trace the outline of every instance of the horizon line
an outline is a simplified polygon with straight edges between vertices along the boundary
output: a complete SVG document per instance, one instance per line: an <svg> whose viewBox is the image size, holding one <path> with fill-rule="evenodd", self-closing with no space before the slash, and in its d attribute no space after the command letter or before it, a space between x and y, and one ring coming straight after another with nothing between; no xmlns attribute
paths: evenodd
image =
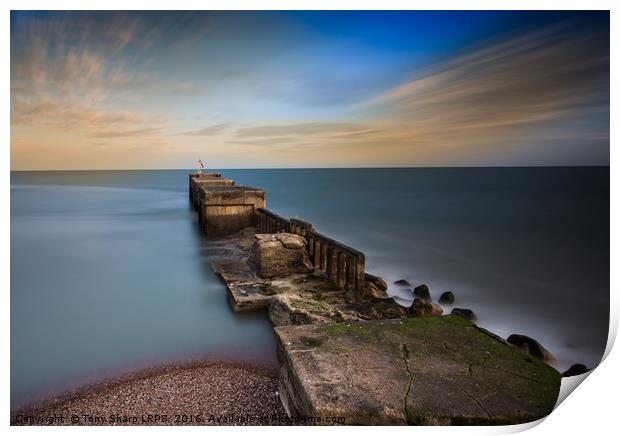
<svg viewBox="0 0 620 436"><path fill-rule="evenodd" d="M610 164L589 164L571 165L559 164L557 165L473 165L469 166L465 165L456 165L450 166L446 165L430 166L367 166L345 167L233 167L221 168L215 167L202 169L204 173L213 170L221 171L228 170L308 170L331 169L345 170L356 169L456 169L507 168L571 168L594 167L610 167ZM11 169L10 172L78 172L115 171L194 171L198 169L193 167L191 168L118 168L96 169Z"/></svg>

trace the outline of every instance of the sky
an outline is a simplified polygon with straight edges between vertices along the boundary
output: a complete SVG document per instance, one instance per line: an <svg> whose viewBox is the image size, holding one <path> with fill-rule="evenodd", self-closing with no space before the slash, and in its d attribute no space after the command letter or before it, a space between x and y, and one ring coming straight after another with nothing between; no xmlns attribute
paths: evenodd
<svg viewBox="0 0 620 436"><path fill-rule="evenodd" d="M199 158L214 168L609 165L609 13L605 11L572 12L510 11L347 11L115 12L11 11L11 170L191 168Z"/></svg>

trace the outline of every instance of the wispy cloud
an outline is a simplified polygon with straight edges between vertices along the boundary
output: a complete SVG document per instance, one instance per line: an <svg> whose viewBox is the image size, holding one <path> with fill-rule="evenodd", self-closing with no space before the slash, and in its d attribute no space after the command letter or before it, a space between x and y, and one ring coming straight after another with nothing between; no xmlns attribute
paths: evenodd
<svg viewBox="0 0 620 436"><path fill-rule="evenodd" d="M566 15L529 13L528 25L522 26L523 15L503 14L519 26L508 32L488 31L483 22L496 19L478 11L470 23L465 12L457 22L442 14L393 13L388 17L376 12L353 14L341 13L336 21L329 13L153 12L11 12L11 126L12 160L26 162L36 155L45 167L60 150L89 165L100 157L101 150L109 152L106 162L113 162L115 152L120 166L135 165L138 160L124 157L150 148L153 152L139 161L140 165L167 166L193 161L196 155L220 160L220 165L340 166L345 165L484 165L605 164L609 162L609 36L603 14L571 13L571 21L561 25ZM488 36L454 44L460 37L487 32Z"/></svg>
<svg viewBox="0 0 620 436"><path fill-rule="evenodd" d="M320 122L309 122L305 123L298 123L283 125L267 125L242 128L237 131L237 135L241 137L260 137L275 136L298 135L305 136L310 135L333 134L340 134L366 132L370 130L368 126L352 123Z"/></svg>
<svg viewBox="0 0 620 436"><path fill-rule="evenodd" d="M275 137L252 139L238 139L225 141L229 144L244 145L253 147L268 148L272 149L276 146L293 146L297 145L298 138L289 136L284 136L280 137Z"/></svg>
<svg viewBox="0 0 620 436"><path fill-rule="evenodd" d="M401 164L416 165L485 164L489 162L528 164L563 162L567 163L604 163L608 159L609 127L609 58L605 45L595 39L597 35L571 35L566 26L556 27L488 44L444 62L429 66L409 80L356 105L359 114L357 122L317 122L254 126L238 129L237 136L241 138L262 138L261 145L268 149L317 157L328 149L332 158L397 165ZM275 139L296 138L298 142L284 141L288 148L275 147ZM565 150L564 155L557 155L558 147Z"/></svg>
<svg viewBox="0 0 620 436"><path fill-rule="evenodd" d="M52 20L15 18L15 31L12 40L11 87L11 125L42 129L81 132L88 137L135 137L145 133L153 134L161 131L164 124L162 117L131 109L121 110L115 108L117 100L129 92L142 92L147 88L158 89L152 81L131 70L120 57L119 53L142 40L140 33L140 19L126 14L117 14L114 20L95 20L92 15L78 13L56 14Z"/></svg>
<svg viewBox="0 0 620 436"><path fill-rule="evenodd" d="M157 128L143 128L139 129L124 130L116 131L112 130L96 132L91 135L92 137L103 138L109 138L132 137L139 137L151 135L157 133L159 133L161 129Z"/></svg>
<svg viewBox="0 0 620 436"><path fill-rule="evenodd" d="M585 36L570 37L561 27L548 31L535 33L488 46L435 66L426 73L394 88L390 89L367 101L362 105L396 129L400 129L414 143L420 141L452 149L474 145L502 146L510 142L535 140L531 133L558 128L583 136L583 127L572 124L575 119L589 120L598 137L607 120L599 117L609 109L609 58L605 48L591 37Z"/></svg>
<svg viewBox="0 0 620 436"><path fill-rule="evenodd" d="M230 126L226 123L221 123L214 125L195 130L188 131L180 133L180 135L187 136L210 136L218 134L225 130Z"/></svg>

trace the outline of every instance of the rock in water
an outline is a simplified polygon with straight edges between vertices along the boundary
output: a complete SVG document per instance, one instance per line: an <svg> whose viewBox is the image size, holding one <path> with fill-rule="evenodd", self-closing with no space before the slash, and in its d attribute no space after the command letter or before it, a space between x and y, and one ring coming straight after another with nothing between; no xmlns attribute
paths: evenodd
<svg viewBox="0 0 620 436"><path fill-rule="evenodd" d="M439 316L443 314L443 309L438 305L418 297L416 297L412 303L409 310L412 316Z"/></svg>
<svg viewBox="0 0 620 436"><path fill-rule="evenodd" d="M428 314L431 316L441 316L443 313L443 309L438 304L430 303L431 307L431 312Z"/></svg>
<svg viewBox="0 0 620 436"><path fill-rule="evenodd" d="M454 294L452 292L448 291L442 293L439 299L439 303L442 304L453 304L455 300Z"/></svg>
<svg viewBox="0 0 620 436"><path fill-rule="evenodd" d="M374 284L373 282L367 281L365 283L365 287L364 294L366 298L377 298L379 299L388 298L387 292L385 290L381 289Z"/></svg>
<svg viewBox="0 0 620 436"><path fill-rule="evenodd" d="M532 356L547 363L552 363L556 361L555 357L545 348L541 344L535 340L527 336L523 335L516 334L512 334L507 338L507 342L520 348Z"/></svg>
<svg viewBox="0 0 620 436"><path fill-rule="evenodd" d="M259 277L264 278L284 277L292 274L301 273L307 273L313 271L313 267L309 259L305 246L306 242L304 238L295 234L285 233L267 235L261 234L256 236L250 252L248 261Z"/></svg>
<svg viewBox="0 0 620 436"><path fill-rule="evenodd" d="M412 303L409 309L410 314L414 316L422 316L425 314L426 308L426 303L423 299L419 298L415 298Z"/></svg>
<svg viewBox="0 0 620 436"><path fill-rule="evenodd" d="M372 283L378 290L386 292L388 288L388 287L387 283L380 277L367 273L365 273L365 281Z"/></svg>
<svg viewBox="0 0 620 436"><path fill-rule="evenodd" d="M423 284L414 288L413 295L416 297L418 297L431 302L431 298L429 289L427 285Z"/></svg>
<svg viewBox="0 0 620 436"><path fill-rule="evenodd" d="M474 321L478 320L476 315L472 310L468 309L459 308L456 308L452 309L451 314L456 315L469 321Z"/></svg>
<svg viewBox="0 0 620 436"><path fill-rule="evenodd" d="M409 282L407 280L401 279L396 281L395 280L394 284L400 286L407 286L407 287L411 286Z"/></svg>
<svg viewBox="0 0 620 436"><path fill-rule="evenodd" d="M573 364L570 368L563 373L562 372L562 377L568 377L583 374L589 371L589 370L585 365L581 364Z"/></svg>

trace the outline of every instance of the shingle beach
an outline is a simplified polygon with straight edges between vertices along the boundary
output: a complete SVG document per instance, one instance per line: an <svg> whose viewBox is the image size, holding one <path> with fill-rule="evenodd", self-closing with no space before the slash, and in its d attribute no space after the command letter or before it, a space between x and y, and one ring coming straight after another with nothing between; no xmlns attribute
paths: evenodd
<svg viewBox="0 0 620 436"><path fill-rule="evenodd" d="M57 396L37 405L11 412L11 425L262 425L278 425L287 424L286 415L278 397L276 377L260 369L237 364L198 362L186 362L150 368L108 380Z"/></svg>

